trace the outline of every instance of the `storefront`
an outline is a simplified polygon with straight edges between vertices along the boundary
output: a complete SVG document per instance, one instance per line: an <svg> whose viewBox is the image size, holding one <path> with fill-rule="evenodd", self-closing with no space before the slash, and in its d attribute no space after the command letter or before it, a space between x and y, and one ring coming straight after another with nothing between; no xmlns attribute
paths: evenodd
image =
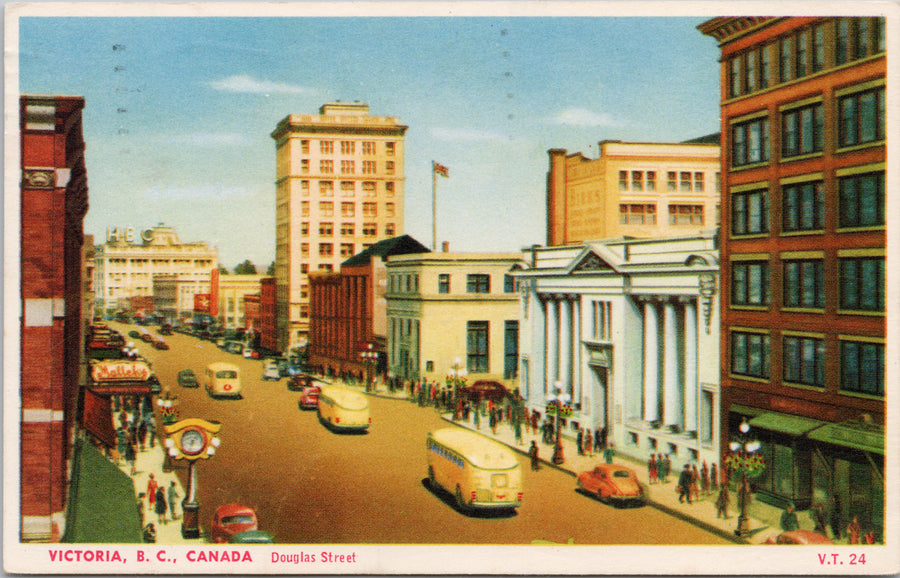
<svg viewBox="0 0 900 578"><path fill-rule="evenodd" d="M131 396L137 408L139 403L145 403L144 398L151 397L161 391L160 383L145 361L120 359L96 361L90 365L90 381L81 398L81 425L107 447L112 447L115 443L114 426L112 418L112 396Z"/></svg>

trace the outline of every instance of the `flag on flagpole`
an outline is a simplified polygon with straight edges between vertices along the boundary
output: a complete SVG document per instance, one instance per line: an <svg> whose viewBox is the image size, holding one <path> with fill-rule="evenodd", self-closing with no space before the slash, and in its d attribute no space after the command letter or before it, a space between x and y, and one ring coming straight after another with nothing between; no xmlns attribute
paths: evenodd
<svg viewBox="0 0 900 578"><path fill-rule="evenodd" d="M433 172L445 178L449 178L449 168L438 163L433 161Z"/></svg>

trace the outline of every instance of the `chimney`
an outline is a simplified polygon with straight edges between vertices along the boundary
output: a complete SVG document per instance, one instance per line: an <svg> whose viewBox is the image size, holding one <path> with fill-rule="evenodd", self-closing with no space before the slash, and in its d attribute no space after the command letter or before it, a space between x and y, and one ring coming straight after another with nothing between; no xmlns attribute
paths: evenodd
<svg viewBox="0 0 900 578"><path fill-rule="evenodd" d="M450 243L447 241L443 241L442 244L442 252L444 253L448 253L449 251Z"/></svg>

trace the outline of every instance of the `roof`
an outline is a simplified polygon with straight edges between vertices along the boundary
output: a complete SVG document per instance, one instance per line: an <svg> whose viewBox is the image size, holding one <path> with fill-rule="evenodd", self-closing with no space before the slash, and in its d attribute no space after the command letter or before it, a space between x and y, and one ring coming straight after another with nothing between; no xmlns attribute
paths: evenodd
<svg viewBox="0 0 900 578"><path fill-rule="evenodd" d="M438 443L458 452L460 456L477 468L488 469L501 469L506 470L518 467L518 461L513 453L505 446L477 433L467 430L454 427L437 430L428 435Z"/></svg>
<svg viewBox="0 0 900 578"><path fill-rule="evenodd" d="M373 257L379 257L385 262L389 256L406 254L427 253L432 252L428 248L412 237L408 235L402 235L402 236L385 239L376 243L346 260L342 264L342 266L351 266L364 265L369 263Z"/></svg>
<svg viewBox="0 0 900 578"><path fill-rule="evenodd" d="M721 143L721 133L715 133L707 135L684 141L682 144L715 144L717 145Z"/></svg>
<svg viewBox="0 0 900 578"><path fill-rule="evenodd" d="M344 387L332 386L323 386L320 390L320 398L330 399L343 409L352 410L363 410L368 408L368 399L362 394Z"/></svg>

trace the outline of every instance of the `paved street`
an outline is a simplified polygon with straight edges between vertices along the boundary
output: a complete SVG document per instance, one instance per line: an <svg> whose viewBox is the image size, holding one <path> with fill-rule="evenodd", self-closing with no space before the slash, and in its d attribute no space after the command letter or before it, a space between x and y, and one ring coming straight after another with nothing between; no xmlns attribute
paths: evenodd
<svg viewBox="0 0 900 578"><path fill-rule="evenodd" d="M198 465L201 525L208 530L214 509L224 503L241 503L257 509L261 528L273 534L278 543L359 543L528 544L535 541L582 544L730 544L717 536L651 507L617 509L575 492L573 478L551 467L532 473L525 457L519 456L524 475L525 499L516 513L467 515L456 510L449 496L434 494L424 481L426 473L426 432L449 425L434 410L401 400L370 397L373 424L369 433L362 435L333 434L318 423L315 411L301 411L296 404L300 393L288 391L285 378L276 383L261 381L262 362L219 351L213 343L178 334L167 338L173 349L159 352L146 344L138 344L162 383L178 396L179 417L197 417L222 422L221 445L215 457ZM182 389L176 385L176 371L189 367L199 374L208 362L233 361L243 370L243 400L212 400L203 389ZM186 484L186 470L178 470L182 482Z"/></svg>

